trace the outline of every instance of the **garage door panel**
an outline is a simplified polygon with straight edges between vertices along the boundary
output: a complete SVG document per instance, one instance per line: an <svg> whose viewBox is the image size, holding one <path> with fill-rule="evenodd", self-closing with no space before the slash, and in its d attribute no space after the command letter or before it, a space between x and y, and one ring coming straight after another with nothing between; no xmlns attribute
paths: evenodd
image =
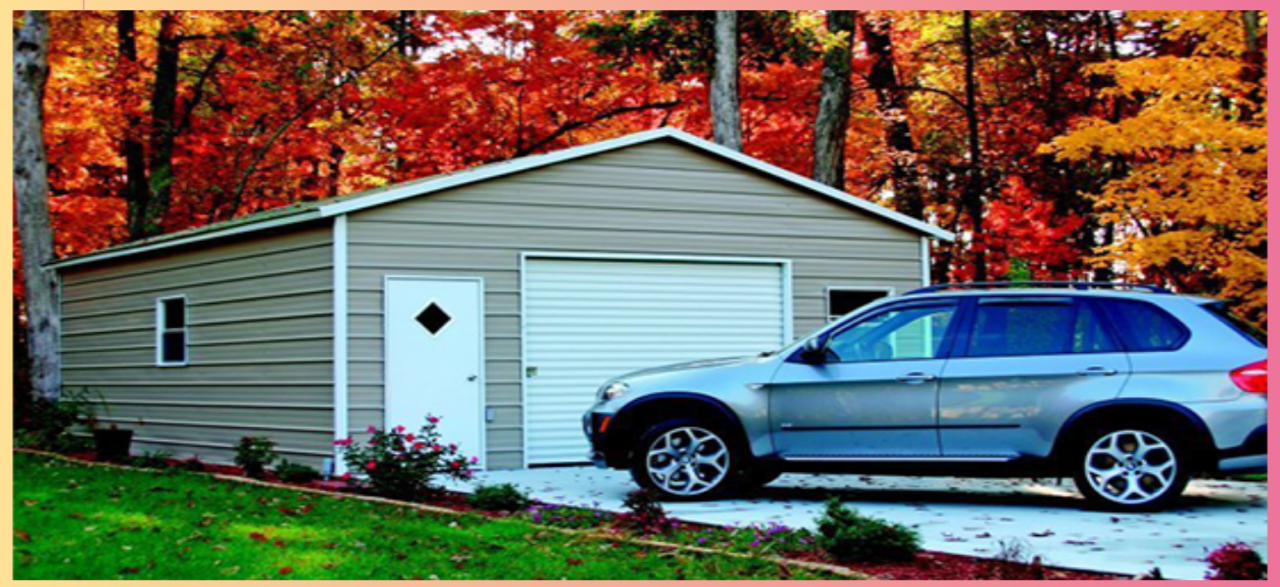
<svg viewBox="0 0 1280 587"><path fill-rule="evenodd" d="M775 262L701 262L558 259L528 259L524 273L526 366L536 368L536 375L526 379L528 461L531 465L585 461L588 446L581 430L581 415L593 403L596 390L606 380L631 371L692 360L751 354L774 349L786 343L784 267Z"/></svg>

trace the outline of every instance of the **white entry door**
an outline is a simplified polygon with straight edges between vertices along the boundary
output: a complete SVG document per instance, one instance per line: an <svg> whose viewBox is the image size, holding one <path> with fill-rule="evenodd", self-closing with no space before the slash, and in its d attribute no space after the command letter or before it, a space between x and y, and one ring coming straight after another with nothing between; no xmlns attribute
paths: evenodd
<svg viewBox="0 0 1280 587"><path fill-rule="evenodd" d="M385 280L384 332L385 336L385 426L403 425L410 430L418 430L429 414L440 418L438 428L445 442L456 443L463 454L484 460L483 374L483 285L481 280L471 278L389 277Z"/></svg>
<svg viewBox="0 0 1280 587"><path fill-rule="evenodd" d="M582 431L581 416L594 402L597 388L608 379L634 370L687 361L745 355L776 349L789 342L787 269L783 262L767 260L707 260L528 258L523 283L525 297L525 372L527 464L582 463L588 456L588 445Z"/></svg>

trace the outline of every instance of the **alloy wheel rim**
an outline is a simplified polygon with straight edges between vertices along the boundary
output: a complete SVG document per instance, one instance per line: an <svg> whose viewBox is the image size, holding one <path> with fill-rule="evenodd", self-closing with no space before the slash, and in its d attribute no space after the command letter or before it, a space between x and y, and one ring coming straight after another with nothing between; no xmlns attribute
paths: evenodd
<svg viewBox="0 0 1280 587"><path fill-rule="evenodd" d="M1151 502L1165 494L1173 484L1177 471L1177 460L1172 448L1160 438L1148 432L1135 430L1111 432L1095 442L1085 457L1085 477L1093 490L1109 501L1126 505L1139 505Z"/></svg>
<svg viewBox="0 0 1280 587"><path fill-rule="evenodd" d="M696 427L680 427L664 433L651 444L646 457L646 468L651 480L663 490L674 495L693 496L709 492L718 486L729 474L730 457L727 445L718 435L705 429Z"/></svg>

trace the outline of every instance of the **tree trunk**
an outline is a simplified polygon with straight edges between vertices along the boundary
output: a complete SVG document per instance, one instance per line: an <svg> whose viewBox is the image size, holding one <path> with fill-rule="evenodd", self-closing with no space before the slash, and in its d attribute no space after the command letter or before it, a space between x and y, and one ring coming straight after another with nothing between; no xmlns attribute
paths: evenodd
<svg viewBox="0 0 1280 587"><path fill-rule="evenodd" d="M844 165L850 108L852 53L856 22L856 11L832 10L827 12L827 28L834 35L843 35L843 39L831 46L824 54L819 105L814 127L813 176L816 181L840 190L844 190Z"/></svg>
<svg viewBox="0 0 1280 587"><path fill-rule="evenodd" d="M711 113L713 121L713 136L716 143L734 150L742 151L742 135L738 88L739 75L738 52L738 16L736 11L715 11L714 36L714 53L711 71L710 100Z"/></svg>
<svg viewBox="0 0 1280 587"><path fill-rule="evenodd" d="M31 379L34 392L43 398L58 399L62 388L58 349L60 326L58 291L55 273L44 268L44 264L53 259L53 246L48 199L47 155L43 137L43 101L48 72L48 14L43 11L25 11L22 28L16 33L14 43L14 184L17 207L17 225L21 242Z"/></svg>
<svg viewBox="0 0 1280 587"><path fill-rule="evenodd" d="M133 102L134 97L128 94L121 96L121 104L125 112L126 126L122 143L122 155L126 164L126 180L122 196L128 205L127 217L129 239L134 240L147 237L147 212L150 193L147 181L147 171L144 145L142 139L143 123L141 113ZM137 74L136 17L134 11L117 11L117 22L118 59L116 71L122 82Z"/></svg>
<svg viewBox="0 0 1280 587"><path fill-rule="evenodd" d="M925 191L917 165L917 154L908 117L908 94L898 78L892 45L892 19L887 16L877 19L864 19L862 28L867 51L872 60L867 79L868 86L875 92L878 114L884 123L885 141L889 152L891 176L894 196L893 201L896 210L914 218L923 219L925 207Z"/></svg>
<svg viewBox="0 0 1280 587"><path fill-rule="evenodd" d="M1244 32L1245 51L1242 55L1244 66L1241 71L1241 80L1247 85L1246 97L1249 103L1240 105L1241 119L1246 122L1252 122L1256 115L1257 110L1264 105L1265 100L1262 95L1262 81L1265 76L1265 57L1262 49L1265 45L1260 36L1260 12L1255 10L1246 10L1241 13Z"/></svg>
<svg viewBox="0 0 1280 587"><path fill-rule="evenodd" d="M149 195L140 237L152 236L160 233L163 219L170 206L174 177L173 160L177 131L177 92L179 68L180 44L177 13L170 11L163 15L157 39L155 81L151 103L152 126L148 176L149 184Z"/></svg>
<svg viewBox="0 0 1280 587"><path fill-rule="evenodd" d="M972 235L970 253L974 268L974 280L980 282L988 280L987 269L985 236L983 230L983 217L984 213L982 159L979 125L972 24L972 11L965 10L963 14L963 42L965 89L965 108L968 131L968 145L969 157L966 186L964 193L964 208L969 216Z"/></svg>

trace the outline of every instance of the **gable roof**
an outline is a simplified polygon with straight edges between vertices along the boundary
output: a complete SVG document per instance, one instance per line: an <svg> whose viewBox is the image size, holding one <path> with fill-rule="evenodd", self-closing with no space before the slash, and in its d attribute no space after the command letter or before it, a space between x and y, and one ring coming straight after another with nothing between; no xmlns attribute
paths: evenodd
<svg viewBox="0 0 1280 587"><path fill-rule="evenodd" d="M928 236L945 240L954 240L953 233L733 150L673 128L664 127L590 144L476 167L454 173L437 175L324 200L303 202L193 229L137 241L49 263L50 268L70 267L177 246L327 218L535 169L667 138L740 165Z"/></svg>

